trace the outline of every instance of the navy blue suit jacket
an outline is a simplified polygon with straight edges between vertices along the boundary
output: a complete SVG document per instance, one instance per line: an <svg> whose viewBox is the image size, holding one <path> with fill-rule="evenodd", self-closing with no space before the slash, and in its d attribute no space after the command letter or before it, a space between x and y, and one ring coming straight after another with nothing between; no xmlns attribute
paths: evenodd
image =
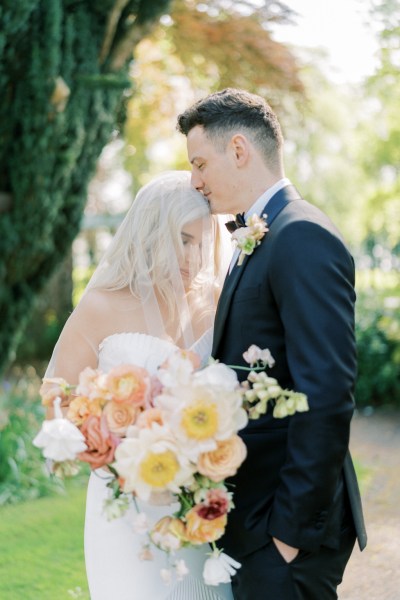
<svg viewBox="0 0 400 600"><path fill-rule="evenodd" d="M325 214L301 198L293 186L287 186L272 198L265 209L269 230L251 256L246 257L241 266L235 266L225 282L217 310L212 356L227 364L245 366L242 354L251 344L270 349L276 365L267 372L277 379L282 387L296 390L307 394L310 411L281 419L273 418L271 412L252 422L240 433L247 446L248 456L235 477L228 481L233 485L235 509L229 515L227 530L219 545L235 557L241 557L265 545L272 536L298 548L313 551L322 544L335 548L339 545L340 530L349 519L354 523L361 549L367 544L357 483L348 449L350 424L354 408L353 393L356 371L356 352L354 330L354 263L339 233ZM239 380L246 379L244 372L238 371Z"/></svg>

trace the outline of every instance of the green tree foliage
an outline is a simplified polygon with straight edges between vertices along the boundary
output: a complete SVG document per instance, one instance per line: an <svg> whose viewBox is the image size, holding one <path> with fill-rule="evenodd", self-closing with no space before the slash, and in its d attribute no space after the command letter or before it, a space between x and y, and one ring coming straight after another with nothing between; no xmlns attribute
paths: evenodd
<svg viewBox="0 0 400 600"><path fill-rule="evenodd" d="M379 42L380 46L378 67L374 75L369 78L365 85L366 97L373 99L369 112L369 121L364 133L363 151L361 157L366 176L374 180L374 184L362 217L369 225L369 234L365 242L371 247L378 243L400 258L400 238L399 234L400 212L400 123L399 114L400 80L400 0L382 0L373 7L372 14L374 21L380 25Z"/></svg>
<svg viewBox="0 0 400 600"><path fill-rule="evenodd" d="M86 189L101 150L112 134L125 120L125 101L131 84L128 73L134 47L149 31L156 18L167 9L170 0L104 0L100 2L85 0L3 0L0 9L0 336L0 370L12 357L38 292L67 252L78 230L86 197Z"/></svg>
<svg viewBox="0 0 400 600"><path fill-rule="evenodd" d="M127 167L137 181L143 184L154 164L158 170L174 166L187 168L187 160L182 136L172 137L178 113L197 98L215 90L229 86L243 88L262 94L279 109L283 95L289 94L299 100L303 98L304 90L299 74L299 67L292 53L283 45L274 40L271 31L275 22L284 22L292 18L293 12L282 3L269 1L256 4L252 2L235 2L228 0L211 0L206 3L199 0L173 0L170 13L138 47L133 72L138 93L129 102L125 136L127 143ZM156 153L160 143L168 139L168 154L162 158Z"/></svg>

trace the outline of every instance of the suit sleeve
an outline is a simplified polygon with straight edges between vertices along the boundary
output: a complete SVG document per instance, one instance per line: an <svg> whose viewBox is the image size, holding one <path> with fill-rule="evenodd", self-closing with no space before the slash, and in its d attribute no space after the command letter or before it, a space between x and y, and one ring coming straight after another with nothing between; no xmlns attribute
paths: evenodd
<svg viewBox="0 0 400 600"><path fill-rule="evenodd" d="M349 441L350 423L354 408L353 390L356 373L356 355L354 331L354 265L351 257L341 240L325 228L310 222L296 222L285 227L274 241L271 257L270 284L278 307L284 330L287 359L294 389L307 394L310 410L305 413L298 413L289 418L286 461L280 473L280 483L275 496L269 523L269 534L293 546L312 551L318 548L323 538Z"/></svg>

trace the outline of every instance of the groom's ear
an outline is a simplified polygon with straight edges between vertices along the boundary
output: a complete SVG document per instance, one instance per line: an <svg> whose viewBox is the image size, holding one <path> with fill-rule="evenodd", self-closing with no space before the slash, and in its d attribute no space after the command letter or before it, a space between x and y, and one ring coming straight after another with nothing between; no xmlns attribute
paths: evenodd
<svg viewBox="0 0 400 600"><path fill-rule="evenodd" d="M235 134L231 139L230 143L231 149L233 153L235 162L238 167L243 167L247 162L249 157L250 151L249 142L247 138L242 134Z"/></svg>

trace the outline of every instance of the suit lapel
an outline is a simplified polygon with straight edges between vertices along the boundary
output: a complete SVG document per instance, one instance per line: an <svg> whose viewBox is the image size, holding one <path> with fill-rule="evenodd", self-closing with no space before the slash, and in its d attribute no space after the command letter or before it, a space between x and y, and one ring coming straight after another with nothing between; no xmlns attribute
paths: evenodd
<svg viewBox="0 0 400 600"><path fill-rule="evenodd" d="M215 356L222 337L224 326L229 310L234 290L235 290L248 263L251 256L246 256L241 266L235 264L230 274L226 277L218 305L215 321L214 335L212 352L212 356ZM278 191L269 201L261 214L267 213L267 224L270 229L272 223L278 215L285 207L290 202L301 198L295 187L290 185Z"/></svg>

